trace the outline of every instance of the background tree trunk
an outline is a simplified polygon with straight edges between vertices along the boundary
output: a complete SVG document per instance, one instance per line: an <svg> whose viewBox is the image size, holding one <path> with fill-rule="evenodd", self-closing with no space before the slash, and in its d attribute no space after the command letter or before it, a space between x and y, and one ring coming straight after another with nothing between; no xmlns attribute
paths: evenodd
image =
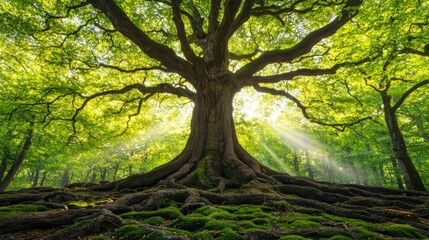
<svg viewBox="0 0 429 240"><path fill-rule="evenodd" d="M404 186L402 180L401 175L399 171L396 157L393 155L391 155L390 159L394 170L394 174L396 179L397 185L399 189L404 189Z"/></svg>
<svg viewBox="0 0 429 240"><path fill-rule="evenodd" d="M69 177L70 167L68 163L67 163L66 167L63 173L60 185L62 187L64 187L69 184Z"/></svg>
<svg viewBox="0 0 429 240"><path fill-rule="evenodd" d="M36 168L35 174L32 185L32 188L37 187L39 179L40 173L40 168L38 168L40 167Z"/></svg>
<svg viewBox="0 0 429 240"><path fill-rule="evenodd" d="M383 100L383 104L385 121L387 125L391 139L393 147L393 151L398 162L399 168L401 169L407 189L411 190L424 191L426 190L418 172L417 171L408 153L405 141L399 127L395 113L391 106L391 97L386 91L382 91L381 94Z"/></svg>
<svg viewBox="0 0 429 240"><path fill-rule="evenodd" d="M307 150L305 150L305 154L306 164L308 175L310 179L314 179L314 172L311 164L311 160L309 155L309 151Z"/></svg>
<svg viewBox="0 0 429 240"><path fill-rule="evenodd" d="M0 192L4 192L11 182L15 176L24 160L27 153L32 143L33 133L33 129L34 123L31 122L29 128L28 128L24 143L20 152L18 156L14 162L13 163L6 176L0 183Z"/></svg>
<svg viewBox="0 0 429 240"><path fill-rule="evenodd" d="M299 160L298 151L296 148L293 148L293 158L294 168L297 174L301 173L300 172L300 169L299 164L300 164Z"/></svg>
<svg viewBox="0 0 429 240"><path fill-rule="evenodd" d="M357 184L361 184L360 181L359 175L355 165L354 164L353 160L350 160L349 162L349 166L350 166L353 177L354 183Z"/></svg>
<svg viewBox="0 0 429 240"><path fill-rule="evenodd" d="M47 170L44 170L41 180L39 186L42 187L43 187L47 176Z"/></svg>

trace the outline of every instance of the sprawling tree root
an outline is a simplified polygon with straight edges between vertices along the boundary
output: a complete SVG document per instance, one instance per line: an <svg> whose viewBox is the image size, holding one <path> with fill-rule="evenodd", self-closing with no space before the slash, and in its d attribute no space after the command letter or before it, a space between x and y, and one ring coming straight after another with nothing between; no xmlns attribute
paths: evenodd
<svg viewBox="0 0 429 240"><path fill-rule="evenodd" d="M385 223L389 222L409 224L418 230L423 235L429 237L429 210L423 206L429 202L429 193L425 192L407 191L351 185L342 185L323 183L303 178L298 178L285 175L276 175L272 177L281 183L275 185L265 182L254 180L247 183L238 188L228 189L224 193L217 192L216 188L205 190L177 185L173 189L165 182L135 193L126 193L114 192L117 198L111 203L105 205L87 209L77 209L48 212L31 213L17 217L0 220L0 234L12 235L35 229L52 229L47 231L44 239L74 239L110 231L121 226L124 222L117 214L132 211L150 211L162 208L169 202L175 202L185 215L203 206L212 205L231 205L250 204L271 206L279 211L286 212L298 210L310 214L325 212L337 216L358 219L374 223ZM329 231L334 231L354 239L354 230L346 225L338 223L332 223L332 227L320 229L255 231L245 233L246 239L277 239L282 235L293 234L313 238L329 236ZM0 197L0 203L8 203L13 204L45 201L60 204L67 201L84 200L86 196L63 191L56 191L52 193L33 193L10 196ZM162 230L152 226L148 228L162 235ZM88 220L81 224L74 224L83 220ZM183 235L176 238L183 239Z"/></svg>
<svg viewBox="0 0 429 240"><path fill-rule="evenodd" d="M31 213L15 217L0 220L0 234L18 235L24 232L39 229L46 229L45 239L75 239L111 231L123 225L124 221L117 215L132 211L153 211L164 207L174 201L183 214L188 214L203 206L218 205L239 205L243 204L266 205L280 212L299 212L314 215L325 213L346 218L358 219L376 224L385 223L403 223L413 226L420 234L429 237L429 211L426 206L429 202L429 192L409 191L353 185L344 185L320 182L300 177L294 177L272 171L256 162L244 151L236 149L236 156L221 156L215 152L206 153L203 159L196 161L189 152L185 151L171 163L155 169L151 172L132 176L123 180L95 187L91 195L110 198L115 201L106 204L86 209L77 209L67 210L64 202L88 200L88 195L74 193L67 190L42 191L30 191L0 196L0 205L28 204L32 203L41 204L57 210L46 212ZM326 223L330 228L312 229L256 231L244 233L247 239L277 239L283 235L294 234L312 238L318 238L327 236L334 231L354 239L358 238L353 228L341 223ZM163 237L162 228L136 223ZM86 219L82 225L75 223ZM78 184L74 186L81 189L83 185ZM109 189L117 191L105 192ZM183 239L183 235L176 238Z"/></svg>

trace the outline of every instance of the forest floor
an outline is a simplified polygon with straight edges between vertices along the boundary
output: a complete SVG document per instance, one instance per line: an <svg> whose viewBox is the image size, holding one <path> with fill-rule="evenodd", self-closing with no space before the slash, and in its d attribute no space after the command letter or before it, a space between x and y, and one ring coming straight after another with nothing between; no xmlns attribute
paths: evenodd
<svg viewBox="0 0 429 240"><path fill-rule="evenodd" d="M429 239L429 193L350 185L340 185L316 182L303 178L279 176L282 184L274 185L252 181L240 187L219 192L214 189L204 190L177 186L159 185L154 187L141 189L124 189L120 191L94 191L83 184L74 184L62 189L44 188L28 189L0 194L0 239L168 239L222 239L226 240L243 239L337 239Z"/></svg>

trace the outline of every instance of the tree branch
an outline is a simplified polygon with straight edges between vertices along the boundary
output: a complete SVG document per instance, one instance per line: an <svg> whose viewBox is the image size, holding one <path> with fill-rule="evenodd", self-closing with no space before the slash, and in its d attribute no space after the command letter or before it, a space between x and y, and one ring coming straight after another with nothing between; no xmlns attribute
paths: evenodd
<svg viewBox="0 0 429 240"><path fill-rule="evenodd" d="M318 124L323 126L327 126L335 128L336 130L343 131L348 127L352 127L352 126L361 122L368 119L371 119L371 117L367 117L359 119L353 122L347 123L327 123L317 119L309 115L307 111L307 107L302 104L299 100L289 93L287 92L271 88L265 87L263 87L257 84L253 85L253 86L256 91L270 94L272 95L283 96L292 101L296 104L296 105L301 111L304 117L310 121L310 122Z"/></svg>
<svg viewBox="0 0 429 240"><path fill-rule="evenodd" d="M268 65L274 63L287 62L291 62L295 59L311 51L314 46L322 40L333 35L353 17L357 14L357 10L355 8L362 4L362 0L349 0L343 9L341 15L326 25L310 33L294 46L288 49L267 51L253 61L245 65L235 73L237 79L243 79L248 78Z"/></svg>
<svg viewBox="0 0 429 240"><path fill-rule="evenodd" d="M401 106L407 97L419 88L427 84L429 84L429 80L427 79L416 84L410 88L405 92L391 109L394 112Z"/></svg>
<svg viewBox="0 0 429 240"><path fill-rule="evenodd" d="M249 19L251 15L251 11L253 6L254 5L256 0L246 0L240 13L235 20L232 27L231 32L233 33ZM231 37L232 33L231 35L227 38Z"/></svg>
<svg viewBox="0 0 429 240"><path fill-rule="evenodd" d="M166 93L175 95L179 97L184 97L188 98L192 100L194 99L195 93L187 89L175 87L169 84L165 83L161 83L153 87L147 87L142 84L133 84L125 86L121 89L113 90L109 90L101 92L96 93L86 97L84 97L85 99L81 105L81 106L77 108L74 114L71 119L73 127L73 131L76 132L76 127L75 125L77 121L77 117L80 113L90 101L99 97L110 95L124 94L133 90L137 90L144 95L149 95L144 98L147 99L157 93Z"/></svg>
<svg viewBox="0 0 429 240"><path fill-rule="evenodd" d="M190 45L187 39L185 27L182 19L180 10L181 0L172 0L173 20L175 24L177 31L178 36L181 46L181 48L186 58L191 62L195 62L197 58L197 57L190 46Z"/></svg>
<svg viewBox="0 0 429 240"><path fill-rule="evenodd" d="M323 75L334 74L341 68L347 66L354 66L359 65L372 60L373 58L369 57L356 62L345 62L336 64L330 68L320 69L313 69L305 68L299 69L285 73L275 75L263 76L252 76L242 81L242 84L246 86L262 83L273 83L286 80L291 80L295 77L300 76L319 76Z"/></svg>
<svg viewBox="0 0 429 240"><path fill-rule="evenodd" d="M218 20L221 2L221 0L212 0L211 3L211 7L209 17L208 33L209 35L213 33L217 30L219 26L219 22Z"/></svg>
<svg viewBox="0 0 429 240"><path fill-rule="evenodd" d="M224 5L225 11L224 9L224 14L217 33L213 42L213 46L214 50L213 50L216 54L213 55L213 61L219 65L226 63L226 58L228 54L228 41L232 33L233 22L241 4L241 0L226 0Z"/></svg>
<svg viewBox="0 0 429 240"><path fill-rule="evenodd" d="M131 73L141 71L145 71L158 70L166 72L169 70L162 67L158 66L150 67L140 67L132 69L125 69L117 66L105 64L103 63L97 63L98 66L102 67L116 70L120 72L129 73Z"/></svg>
<svg viewBox="0 0 429 240"><path fill-rule="evenodd" d="M133 42L146 54L150 57L159 61L168 69L188 79L191 83L195 84L191 64L185 60L176 55L174 51L166 46L154 41L132 22L121 8L112 0L87 0L93 7L100 10L107 16L114 27L122 34Z"/></svg>
<svg viewBox="0 0 429 240"><path fill-rule="evenodd" d="M421 51L410 48L405 48L399 52L401 53L410 54L414 54L422 56L429 56L429 51Z"/></svg>

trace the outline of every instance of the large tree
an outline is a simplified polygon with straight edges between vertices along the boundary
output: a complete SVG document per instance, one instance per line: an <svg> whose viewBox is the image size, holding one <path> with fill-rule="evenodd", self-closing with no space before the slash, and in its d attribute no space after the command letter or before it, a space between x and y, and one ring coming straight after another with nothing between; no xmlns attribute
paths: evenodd
<svg viewBox="0 0 429 240"><path fill-rule="evenodd" d="M256 178L271 182L277 182L272 176L274 171L262 165L246 152L238 142L233 119L233 99L236 93L246 87L252 87L258 91L283 96L293 101L311 121L340 128L352 123L327 123L313 118L304 105L296 98L286 91L273 88L274 84L288 81L301 76L321 76L334 73L346 65L357 64L368 61L368 57L354 61L332 62L331 66L314 64L330 50L328 39L351 20L357 13L362 1L357 0L339 1L295 1L284 3L276 1L191 1L146 1L139 4L109 0L89 0L81 3L49 6L38 3L34 5L37 11L47 11L43 16L43 29L38 29L45 34L42 39L35 33L36 42L42 40L53 47L67 49L67 45L74 46L74 51L64 51L70 56L62 56L73 71L95 68L106 69L132 73L140 71L145 72L145 81L137 80L112 85L120 88L108 89L104 86L95 91L69 92L45 102L48 110L44 120L49 123L54 120L69 120L75 133L83 128L79 120L80 115L91 102L113 95L125 95L138 91L141 95L128 100L127 104L133 103L137 109L130 118L140 113L144 101L157 94L169 94L190 99L194 103L189 139L183 151L174 160L147 173L134 176L116 183L117 188L127 187L150 186L161 180L200 187L210 187L247 182ZM52 110L57 102L66 96L73 96L75 109L69 117L57 117ZM266 44L266 38L272 38L271 44ZM322 42L329 46L316 48ZM59 91L51 89L48 95Z"/></svg>

